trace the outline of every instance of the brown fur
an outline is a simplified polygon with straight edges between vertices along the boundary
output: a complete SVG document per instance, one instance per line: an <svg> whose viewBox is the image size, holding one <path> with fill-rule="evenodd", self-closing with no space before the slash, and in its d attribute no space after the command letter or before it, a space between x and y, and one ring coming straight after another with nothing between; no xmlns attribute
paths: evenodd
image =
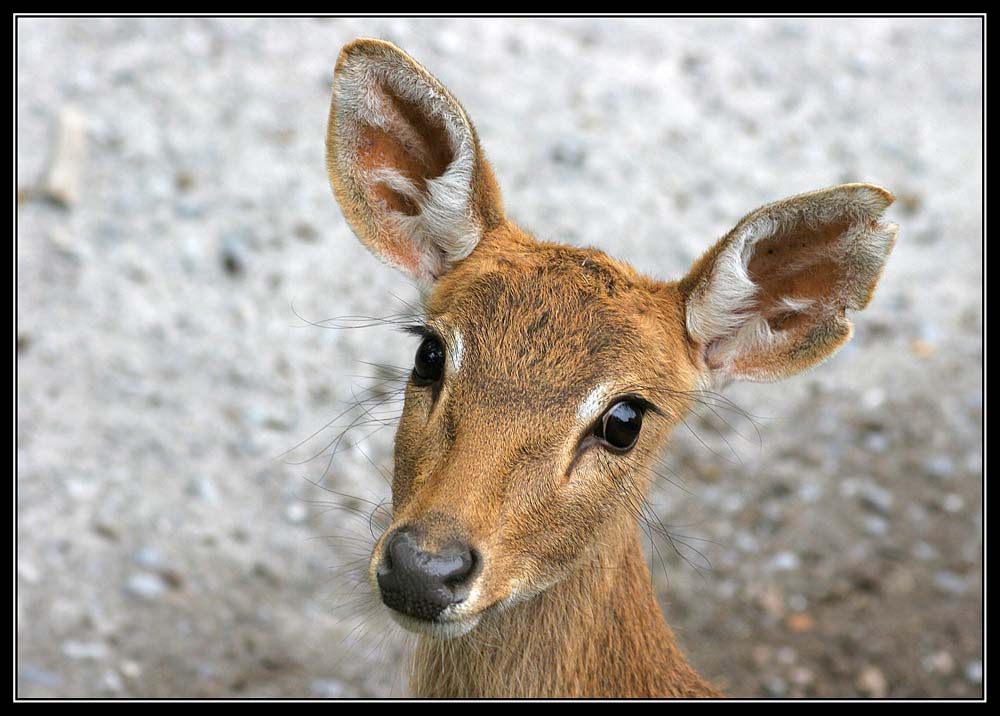
<svg viewBox="0 0 1000 716"><path fill-rule="evenodd" d="M410 382L396 440L392 524L372 553L371 576L382 558L385 535L404 525L427 553L458 540L475 547L483 560L472 591L448 619L477 626L447 641L422 634L414 656L411 684L416 696L622 696L719 696L687 663L657 605L640 547L638 521L649 485L650 465L688 408L693 393L718 376L772 379L810 367L833 352L851 335L844 311L866 306L896 233L877 219L892 195L869 185L846 185L772 204L749 215L677 283L658 283L598 251L538 242L504 218L498 189L464 110L423 68L388 43L361 39L345 48L338 62L328 140L330 181L351 225L373 253L431 286L425 300L426 328L438 334L452 360L435 389ZM462 147L474 147L474 171L453 197L457 224L472 216L474 245L460 257L435 234L393 232L392 213L419 216L427 183L463 160ZM636 447L623 456L594 443L594 419L625 395L650 402ZM427 94L385 104L387 115L366 115L356 95L381 96L366 83L386 83ZM391 171L417 186L416 202L369 177ZM735 300L725 292L734 286L750 287Z"/></svg>

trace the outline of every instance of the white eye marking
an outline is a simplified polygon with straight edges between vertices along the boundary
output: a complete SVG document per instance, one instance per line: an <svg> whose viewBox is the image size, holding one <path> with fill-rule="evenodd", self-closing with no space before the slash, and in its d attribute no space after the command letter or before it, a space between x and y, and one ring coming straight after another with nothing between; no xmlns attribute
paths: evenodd
<svg viewBox="0 0 1000 716"><path fill-rule="evenodd" d="M450 354L453 372L457 372L460 369L464 353L464 343L462 333L456 329L452 334L452 344Z"/></svg>
<svg viewBox="0 0 1000 716"><path fill-rule="evenodd" d="M580 421L584 423L588 423L598 416L611 392L611 386L608 384L601 384L594 388L591 392L579 405L577 411L577 416Z"/></svg>

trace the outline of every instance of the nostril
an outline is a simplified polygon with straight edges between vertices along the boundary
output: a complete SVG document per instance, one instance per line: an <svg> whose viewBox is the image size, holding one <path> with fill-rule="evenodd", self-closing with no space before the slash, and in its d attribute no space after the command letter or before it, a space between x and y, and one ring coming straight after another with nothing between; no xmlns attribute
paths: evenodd
<svg viewBox="0 0 1000 716"><path fill-rule="evenodd" d="M412 551L412 543L406 529L400 529L393 534L386 543L383 554L382 565L386 571L390 571L399 563L404 560L408 552Z"/></svg>
<svg viewBox="0 0 1000 716"><path fill-rule="evenodd" d="M457 555L460 561L454 570L444 578L444 584L454 590L461 587L467 586L474 574L478 573L478 568L481 560L477 550L470 548L466 548Z"/></svg>

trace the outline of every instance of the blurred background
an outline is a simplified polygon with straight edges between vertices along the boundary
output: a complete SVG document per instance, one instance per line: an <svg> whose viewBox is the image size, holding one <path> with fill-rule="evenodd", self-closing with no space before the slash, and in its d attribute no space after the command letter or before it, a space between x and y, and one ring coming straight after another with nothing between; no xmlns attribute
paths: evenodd
<svg viewBox="0 0 1000 716"><path fill-rule="evenodd" d="M390 39L425 65L465 104L498 175L511 217L540 238L600 248L659 278L674 278L753 207L790 195L847 181L875 182L895 192L899 241L872 305L856 317L856 338L824 367L780 385L733 385L725 394L742 410L692 415L663 456L675 479L657 486L651 502L676 539L648 544L655 582L669 621L697 669L733 696L979 697L983 694L982 511L983 451L982 22L977 19L23 19L17 19L17 694L22 697L175 696L333 697L403 695L406 640L356 578L385 514L399 371L409 367L417 342L377 319L408 312L418 293L403 278L368 255L344 223L324 175L324 136L334 62L341 46L359 35Z"/></svg>

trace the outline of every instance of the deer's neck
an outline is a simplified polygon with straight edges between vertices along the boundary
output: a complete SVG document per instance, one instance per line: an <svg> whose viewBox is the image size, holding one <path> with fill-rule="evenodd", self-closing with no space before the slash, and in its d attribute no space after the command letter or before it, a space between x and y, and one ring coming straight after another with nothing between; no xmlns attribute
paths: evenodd
<svg viewBox="0 0 1000 716"><path fill-rule="evenodd" d="M569 697L716 696L720 693L693 670L681 653L655 599L637 531L634 526L587 561L569 577L530 601L484 617L479 626L467 635L444 642L421 636L414 657L411 687L415 695L425 697Z"/></svg>

